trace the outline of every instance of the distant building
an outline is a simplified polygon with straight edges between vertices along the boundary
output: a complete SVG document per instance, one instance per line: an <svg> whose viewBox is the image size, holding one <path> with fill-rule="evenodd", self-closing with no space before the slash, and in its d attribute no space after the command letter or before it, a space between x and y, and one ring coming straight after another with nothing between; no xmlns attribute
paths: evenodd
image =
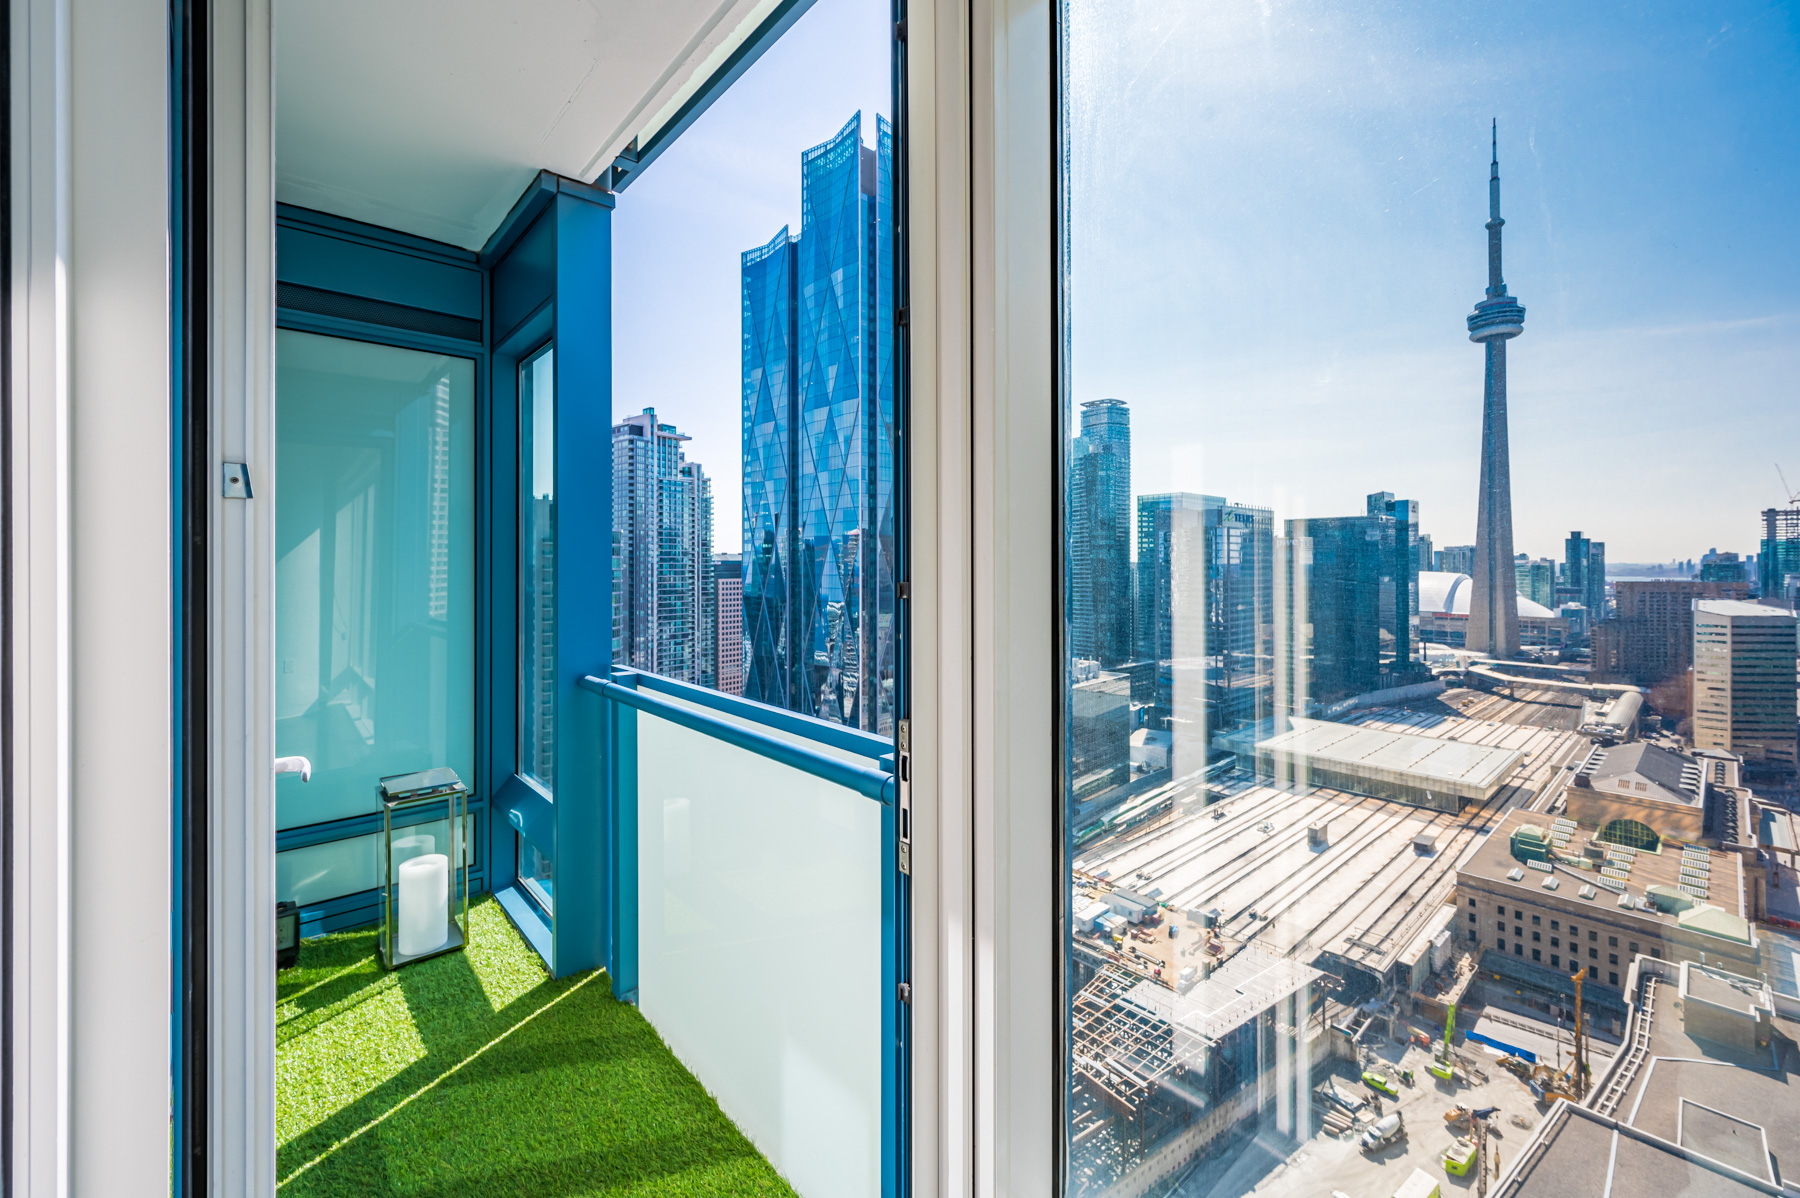
<svg viewBox="0 0 1800 1198"><path fill-rule="evenodd" d="M745 645L743 632L742 563L740 554L722 554L715 557L714 566L717 593L715 650L716 654L715 676L717 689L725 693L739 695L743 694Z"/></svg>
<svg viewBox="0 0 1800 1198"><path fill-rule="evenodd" d="M1590 677L1593 681L1620 682L1650 687L1672 680L1684 680L1692 661L1693 636L1692 603L1701 599L1747 599L1749 586L1743 583L1705 582L1688 579L1661 579L1653 580L1621 580L1615 584L1615 618L1595 624L1591 631L1592 647Z"/></svg>
<svg viewBox="0 0 1800 1198"><path fill-rule="evenodd" d="M1156 689L1146 725L1157 730L1177 727L1176 756L1220 731L1266 717L1271 709L1270 649L1273 573L1273 514L1269 509L1230 503L1224 498L1187 493L1139 495L1137 513L1136 659L1156 663Z"/></svg>
<svg viewBox="0 0 1800 1198"><path fill-rule="evenodd" d="M1573 531L1565 541L1564 584L1572 590L1572 599L1583 604L1598 620L1606 611L1605 543L1589 540L1579 531Z"/></svg>
<svg viewBox="0 0 1800 1198"><path fill-rule="evenodd" d="M1744 758L1747 767L1792 773L1796 764L1796 618L1790 611L1737 600L1696 600L1693 605L1693 740L1697 748L1723 750Z"/></svg>
<svg viewBox="0 0 1800 1198"><path fill-rule="evenodd" d="M1073 666L1070 737L1070 775L1073 798L1079 802L1093 799L1131 780L1132 732L1130 717L1130 680L1126 675L1101 670L1096 662L1077 659Z"/></svg>
<svg viewBox="0 0 1800 1198"><path fill-rule="evenodd" d="M712 487L699 464L687 461L682 447L690 439L659 419L651 407L612 426L614 531L619 535L615 613L619 636L619 660L635 668L700 685L713 686L715 624L712 543Z"/></svg>
<svg viewBox="0 0 1800 1198"><path fill-rule="evenodd" d="M1421 572L1433 571L1438 568L1432 538L1427 534L1420 533L1418 537L1418 558L1417 569Z"/></svg>
<svg viewBox="0 0 1800 1198"><path fill-rule="evenodd" d="M1515 577L1518 593L1541 607L1550 608L1556 606L1555 562L1547 558L1532 560L1524 553L1515 558Z"/></svg>
<svg viewBox="0 0 1800 1198"><path fill-rule="evenodd" d="M1131 501L1131 443L1128 405L1117 399L1100 399L1081 404L1081 433L1072 441L1069 471L1068 534L1071 654L1077 658L1096 660L1105 668L1117 666L1132 656Z"/></svg>
<svg viewBox="0 0 1800 1198"><path fill-rule="evenodd" d="M1779 598L1789 602L1800 582L1800 507L1790 506L1784 509L1770 508L1762 512L1763 534L1758 555L1758 573L1761 595L1765 598Z"/></svg>
<svg viewBox="0 0 1800 1198"><path fill-rule="evenodd" d="M1751 578L1747 564L1734 552L1721 552L1714 548L1709 550L1700 560L1699 578L1703 581L1716 582L1750 582Z"/></svg>
<svg viewBox="0 0 1800 1198"><path fill-rule="evenodd" d="M1458 573L1472 576L1475 556L1475 548L1472 544L1462 546L1447 546L1436 554L1436 571L1446 573Z"/></svg>
<svg viewBox="0 0 1800 1198"><path fill-rule="evenodd" d="M1287 521L1282 546L1283 600L1277 603L1283 674L1289 680L1277 705L1284 711L1304 713L1306 700L1323 704L1419 680L1419 668L1413 664L1420 599L1417 554L1418 502L1394 499L1389 492L1368 497L1369 515Z"/></svg>
<svg viewBox="0 0 1800 1198"><path fill-rule="evenodd" d="M874 146L863 144L860 112L829 140L800 154L802 228L796 237L783 227L769 242L741 254L742 538L745 635L751 644L744 694L757 701L883 734L892 732L895 672L895 300L892 243L893 130L884 117L874 119Z"/></svg>
<svg viewBox="0 0 1800 1198"><path fill-rule="evenodd" d="M1500 977L1508 1000L1520 991L1545 1010L1573 971L1586 966L1588 993L1607 1006L1617 1004L1633 958L1639 954L1676 961L1706 961L1756 974L1760 955L1755 929L1737 886L1692 887L1708 897L1681 890L1686 875L1737 877L1736 854L1695 847L1679 852L1673 843L1657 854L1604 839L1601 829L1573 823L1556 824L1535 812L1513 809L1457 872L1457 891L1464 910L1462 941L1479 959L1482 975ZM1590 861L1588 870L1552 865L1551 854ZM1617 900L1626 893L1645 902L1625 905ZM1621 817L1621 825L1642 822Z"/></svg>

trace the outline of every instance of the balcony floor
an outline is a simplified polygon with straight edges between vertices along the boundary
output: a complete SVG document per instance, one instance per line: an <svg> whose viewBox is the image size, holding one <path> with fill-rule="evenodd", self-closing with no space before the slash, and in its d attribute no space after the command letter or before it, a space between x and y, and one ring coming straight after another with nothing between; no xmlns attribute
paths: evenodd
<svg viewBox="0 0 1800 1198"><path fill-rule="evenodd" d="M795 1193L676 1059L636 1008L615 1001L601 970L553 981L491 898L471 906L471 948L387 974L374 959L374 931L343 933L304 942L299 965L279 975L277 1023L277 1123L279 1192L285 1197L406 1198L602 1195L787 1195Z"/></svg>

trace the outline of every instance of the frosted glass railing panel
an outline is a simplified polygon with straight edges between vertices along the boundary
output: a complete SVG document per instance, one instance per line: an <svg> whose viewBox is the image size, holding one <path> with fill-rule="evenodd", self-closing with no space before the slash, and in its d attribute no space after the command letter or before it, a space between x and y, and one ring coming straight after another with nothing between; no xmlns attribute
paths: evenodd
<svg viewBox="0 0 1800 1198"><path fill-rule="evenodd" d="M882 1090L881 806L859 794L648 714L638 713L640 1004L650 1021L726 1112L805 1198L873 1198L880 1193Z"/></svg>

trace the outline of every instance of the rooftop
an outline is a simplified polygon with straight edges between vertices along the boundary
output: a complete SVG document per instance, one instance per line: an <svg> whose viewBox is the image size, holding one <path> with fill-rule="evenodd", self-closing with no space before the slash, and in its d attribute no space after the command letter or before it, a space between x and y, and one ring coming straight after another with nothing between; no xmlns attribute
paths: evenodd
<svg viewBox="0 0 1800 1198"><path fill-rule="evenodd" d="M1695 601L1694 610L1700 613L1737 619L1750 618L1778 620L1792 623L1795 619L1794 613L1788 610L1742 600L1720 599L1703 599Z"/></svg>
<svg viewBox="0 0 1800 1198"><path fill-rule="evenodd" d="M1528 760L1488 801L1471 803L1455 814L1318 786L1302 793L1238 775L1203 795L1198 781L1190 789L1208 805L1176 800L1169 815L1084 846L1075 863L1076 870L1107 885L1130 887L1168 906L1170 919L1189 923L1175 940L1160 936L1149 948L1177 970L1193 958L1180 955L1200 934L1186 916L1218 909L1221 934L1231 941L1255 941L1308 961L1327 951L1379 973L1395 964L1450 899L1458 867L1505 809L1547 799L1565 764L1587 746L1572 731L1446 716L1435 706L1431 711L1376 707L1358 715L1362 728L1376 733L1402 731L1426 741L1457 737L1448 747L1498 750ZM1430 854L1414 848L1420 834L1436 836ZM1312 843L1308 827L1323 826L1324 845Z"/></svg>
<svg viewBox="0 0 1800 1198"><path fill-rule="evenodd" d="M1327 768L1336 767L1350 773L1379 773L1426 786L1435 785L1462 793L1490 794L1524 759L1524 751L1493 744L1472 743L1452 736L1418 735L1388 727L1293 718L1290 730L1257 743L1258 752L1281 752L1304 757Z"/></svg>
<svg viewBox="0 0 1800 1198"><path fill-rule="evenodd" d="M1545 881L1554 878L1556 899L1593 908L1602 915L1624 915L1743 942L1748 931L1741 903L1742 883L1738 854L1665 842L1662 852L1634 851L1606 844L1602 849L1611 855L1583 869L1579 865L1589 841L1582 830L1550 820L1546 815L1512 810L1458 871L1498 889L1517 891L1520 899L1541 902L1547 897ZM1514 855L1514 833L1534 827L1549 839L1555 862L1532 865ZM1652 892L1664 898L1661 906L1648 901ZM1631 899L1629 907L1621 906L1621 898Z"/></svg>
<svg viewBox="0 0 1800 1198"><path fill-rule="evenodd" d="M1640 780L1658 789L1645 792L1655 799L1692 806L1701 804L1704 798L1703 771L1697 760L1647 742L1639 741L1615 746L1594 748L1578 773L1597 790L1613 789L1620 779Z"/></svg>

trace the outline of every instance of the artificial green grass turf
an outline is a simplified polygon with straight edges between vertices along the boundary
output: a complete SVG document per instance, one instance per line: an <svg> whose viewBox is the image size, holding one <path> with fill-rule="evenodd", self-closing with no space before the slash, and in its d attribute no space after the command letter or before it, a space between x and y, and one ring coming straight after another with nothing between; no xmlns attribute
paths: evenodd
<svg viewBox="0 0 1800 1198"><path fill-rule="evenodd" d="M419 1198L605 1195L794 1196L794 1192L677 1060L636 1008L615 1001L603 972L552 980L491 898L471 906L471 947L385 974L374 957L374 931L344 933L304 942L299 965L279 975L277 1022L277 1176L283 1198Z"/></svg>

